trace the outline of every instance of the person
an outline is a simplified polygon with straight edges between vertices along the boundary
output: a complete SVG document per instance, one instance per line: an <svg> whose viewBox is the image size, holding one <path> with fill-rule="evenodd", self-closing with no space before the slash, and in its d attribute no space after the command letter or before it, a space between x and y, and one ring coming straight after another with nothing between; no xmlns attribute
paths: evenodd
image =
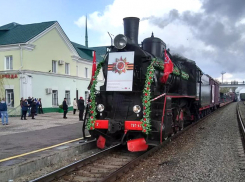
<svg viewBox="0 0 245 182"><path fill-rule="evenodd" d="M26 98L23 102L22 100L22 112L21 119L22 121L24 116L24 120L28 120L26 118L26 116L28 109L29 106Z"/></svg>
<svg viewBox="0 0 245 182"><path fill-rule="evenodd" d="M0 120L1 118L1 109L0 111ZM1 99L0 97L0 101L1 103Z"/></svg>
<svg viewBox="0 0 245 182"><path fill-rule="evenodd" d="M27 97L29 98L27 99L29 107L28 108L28 117L32 116L31 115L31 109L32 101L31 97Z"/></svg>
<svg viewBox="0 0 245 182"><path fill-rule="evenodd" d="M36 119L34 118L36 111L36 103L34 99L33 98L31 105L31 113L32 119Z"/></svg>
<svg viewBox="0 0 245 182"><path fill-rule="evenodd" d="M84 106L84 102L83 97L80 97L79 101L78 99L78 104L79 116L79 120L82 121L83 121Z"/></svg>
<svg viewBox="0 0 245 182"><path fill-rule="evenodd" d="M4 98L2 98L2 100L0 104L0 110L1 114L2 124L5 125L4 118L6 118L6 125L8 125L8 116L7 109L7 105Z"/></svg>
<svg viewBox="0 0 245 182"><path fill-rule="evenodd" d="M64 114L63 117L65 119L67 119L66 114L67 114L68 106L66 100L66 98L64 98L63 105L62 103L63 107Z"/></svg>
<svg viewBox="0 0 245 182"><path fill-rule="evenodd" d="M36 97L35 99L36 105L36 110L35 115L37 115L39 105L39 101Z"/></svg>
<svg viewBox="0 0 245 182"><path fill-rule="evenodd" d="M43 114L42 104L41 99L40 97L39 99L39 114Z"/></svg>
<svg viewBox="0 0 245 182"><path fill-rule="evenodd" d="M73 114L75 114L77 109L77 103L76 98L74 98L73 105Z"/></svg>
<svg viewBox="0 0 245 182"><path fill-rule="evenodd" d="M21 111L21 116L22 114L22 102L24 101L22 96L20 101Z"/></svg>

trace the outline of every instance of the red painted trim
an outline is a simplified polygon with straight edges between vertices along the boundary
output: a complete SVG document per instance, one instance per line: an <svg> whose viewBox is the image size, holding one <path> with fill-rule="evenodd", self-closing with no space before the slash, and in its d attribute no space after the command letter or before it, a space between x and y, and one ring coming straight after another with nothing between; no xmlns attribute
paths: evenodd
<svg viewBox="0 0 245 182"><path fill-rule="evenodd" d="M101 149L104 149L105 147L106 139L101 135L100 135L97 141L97 147Z"/></svg>
<svg viewBox="0 0 245 182"><path fill-rule="evenodd" d="M191 120L194 120L194 115L191 115Z"/></svg>
<svg viewBox="0 0 245 182"><path fill-rule="evenodd" d="M127 141L127 146L129 151L133 152L146 151L148 147L147 142L146 144L145 138L138 138L136 139L135 139Z"/></svg>
<svg viewBox="0 0 245 182"><path fill-rule="evenodd" d="M206 106L205 106L199 109L199 111L206 110L204 109L210 108L210 105Z"/></svg>
<svg viewBox="0 0 245 182"><path fill-rule="evenodd" d="M179 116L180 121L183 121L184 119L183 112L182 108L180 112L180 118Z"/></svg>
<svg viewBox="0 0 245 182"><path fill-rule="evenodd" d="M110 120L96 120L94 126L95 129L108 129L109 121Z"/></svg>
<svg viewBox="0 0 245 182"><path fill-rule="evenodd" d="M143 123L140 121L125 121L125 130L135 130L142 131L142 129L143 129L141 124Z"/></svg>
<svg viewBox="0 0 245 182"><path fill-rule="evenodd" d="M220 106L221 107L228 104L232 102L233 101L227 101L229 102L221 103Z"/></svg>
<svg viewBox="0 0 245 182"><path fill-rule="evenodd" d="M160 134L160 143L162 143L162 129L164 120L165 110L166 102L166 98L165 96L164 103L163 111L162 120Z"/></svg>

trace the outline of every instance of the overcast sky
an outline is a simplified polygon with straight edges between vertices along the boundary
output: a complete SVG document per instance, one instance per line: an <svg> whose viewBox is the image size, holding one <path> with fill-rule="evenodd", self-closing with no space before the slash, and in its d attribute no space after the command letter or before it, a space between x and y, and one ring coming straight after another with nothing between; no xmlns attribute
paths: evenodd
<svg viewBox="0 0 245 182"><path fill-rule="evenodd" d="M241 81L245 81L245 0L113 0L100 0L94 1L76 0L72 1L64 0L59 0L50 1L46 0L40 1L36 0L30 1L25 0L15 1L6 1L0 0L0 4L5 6L0 7L3 16L0 17L0 25L11 22L15 22L23 24L46 21L57 20L71 40L84 45L84 27L86 13L88 18L89 46L110 45L110 39L107 33L109 31L111 34L116 35L123 32L123 17L133 16L141 18L139 30L139 42L150 36L153 31L155 36L160 38L165 42L172 53L177 53L195 61L200 68L206 73L217 79L221 80L221 72L225 70L224 81L229 81L234 80ZM11 6L11 10L7 8L7 2Z"/></svg>

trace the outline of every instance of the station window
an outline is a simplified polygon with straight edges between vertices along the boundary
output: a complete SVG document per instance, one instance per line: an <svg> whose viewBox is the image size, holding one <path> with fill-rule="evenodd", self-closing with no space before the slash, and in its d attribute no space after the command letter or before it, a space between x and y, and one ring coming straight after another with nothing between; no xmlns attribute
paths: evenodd
<svg viewBox="0 0 245 182"><path fill-rule="evenodd" d="M70 73L70 67L69 63L65 63L65 74L69 75Z"/></svg>
<svg viewBox="0 0 245 182"><path fill-rule="evenodd" d="M79 68L78 70L78 64L76 67L76 76L79 76L78 72Z"/></svg>
<svg viewBox="0 0 245 182"><path fill-rule="evenodd" d="M58 106L58 91L56 90L52 90L52 105L54 106Z"/></svg>
<svg viewBox="0 0 245 182"><path fill-rule="evenodd" d="M5 69L8 70L13 70L13 57L11 56L6 56L5 59Z"/></svg>
<svg viewBox="0 0 245 182"><path fill-rule="evenodd" d="M89 96L89 91L85 91L85 105L87 105Z"/></svg>
<svg viewBox="0 0 245 182"><path fill-rule="evenodd" d="M8 106L13 107L14 107L14 90L12 89L6 89L5 91L6 103Z"/></svg>
<svg viewBox="0 0 245 182"><path fill-rule="evenodd" d="M52 71L53 73L57 73L57 61L54 61L53 59L52 64Z"/></svg>
<svg viewBox="0 0 245 182"><path fill-rule="evenodd" d="M70 105L71 104L70 99L70 91L65 91L65 97L67 101L67 105Z"/></svg>
<svg viewBox="0 0 245 182"><path fill-rule="evenodd" d="M88 78L88 68L85 67L85 78Z"/></svg>

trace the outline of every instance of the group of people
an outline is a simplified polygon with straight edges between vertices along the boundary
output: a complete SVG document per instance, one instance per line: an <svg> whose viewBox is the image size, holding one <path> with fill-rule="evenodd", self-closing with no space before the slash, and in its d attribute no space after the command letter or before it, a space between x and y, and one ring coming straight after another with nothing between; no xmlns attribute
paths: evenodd
<svg viewBox="0 0 245 182"><path fill-rule="evenodd" d="M73 103L73 114L75 115L77 108L79 111L79 120L82 121L83 121L83 117L84 109L85 108L84 105L84 101L83 97L79 97L81 98L77 101L75 97ZM68 110L68 106L66 100L66 98L64 98L63 105L64 114L63 117L65 119L67 119L66 115Z"/></svg>
<svg viewBox="0 0 245 182"><path fill-rule="evenodd" d="M43 112L41 98L37 99L32 97L28 97L28 99L23 99L23 96L20 101L21 111L21 120L26 120L27 112L29 117L31 116L33 120L34 118L35 120L35 115L37 115L37 111L39 114L43 114ZM79 111L79 120L82 121L83 121L84 108L85 108L84 103L84 101L83 97L79 97L81 98L77 101L75 97L73 103L73 113L75 116L77 108ZM4 98L0 99L0 115L2 122L3 125L7 125L9 124L8 121L7 104ZM62 118L67 119L66 115L68 110L68 105L66 99L67 98L64 98L63 105L64 114ZM6 122L3 120L6 119Z"/></svg>
<svg viewBox="0 0 245 182"><path fill-rule="evenodd" d="M5 100L5 98L1 98L3 99L0 99L0 116L2 121L2 125L8 125L9 124L8 121L7 105L7 104ZM6 122L3 120L6 119Z"/></svg>
<svg viewBox="0 0 245 182"><path fill-rule="evenodd" d="M27 120L26 118L27 112L29 117L33 117L31 118L34 119L36 118L33 116L37 115L38 110L39 110L39 114L43 114L43 112L41 98L37 99L32 97L33 98L29 97L27 98L29 99L25 99L21 98L20 102L21 110L21 120Z"/></svg>

